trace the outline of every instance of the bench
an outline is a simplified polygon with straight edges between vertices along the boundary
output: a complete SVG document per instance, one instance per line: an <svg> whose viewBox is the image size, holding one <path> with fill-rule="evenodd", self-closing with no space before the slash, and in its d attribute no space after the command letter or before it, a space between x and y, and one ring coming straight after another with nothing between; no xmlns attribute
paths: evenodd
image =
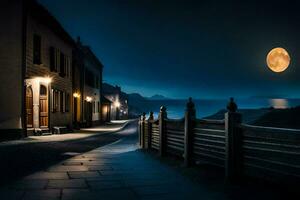
<svg viewBox="0 0 300 200"><path fill-rule="evenodd" d="M52 129L52 134L60 134L67 133L68 132L68 128L65 126L54 126Z"/></svg>

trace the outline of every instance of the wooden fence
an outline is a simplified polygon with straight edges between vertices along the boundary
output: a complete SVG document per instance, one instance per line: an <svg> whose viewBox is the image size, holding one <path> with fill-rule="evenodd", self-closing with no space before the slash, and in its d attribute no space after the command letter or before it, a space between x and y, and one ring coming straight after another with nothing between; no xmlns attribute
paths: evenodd
<svg viewBox="0 0 300 200"><path fill-rule="evenodd" d="M147 120L144 113L139 122L140 147L147 149L153 149L158 151L161 156L168 154L174 155L184 159L185 166L189 166L193 164L208 164L224 168L226 179L232 182L238 181L242 177L258 177L275 181L282 181L290 183L300 183L300 130L253 126L242 123L242 115L236 112L237 108L236 104L231 100L227 107L228 111L225 115L223 120L218 120L196 119L196 113L193 102L190 98L186 108L185 117L182 119L167 119L166 107L161 107L158 119L153 119L153 113L151 112Z"/></svg>

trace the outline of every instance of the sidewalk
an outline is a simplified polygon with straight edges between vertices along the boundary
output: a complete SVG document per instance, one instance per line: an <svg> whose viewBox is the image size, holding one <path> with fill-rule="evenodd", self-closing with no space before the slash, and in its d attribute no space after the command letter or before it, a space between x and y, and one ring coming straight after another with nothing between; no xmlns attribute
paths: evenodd
<svg viewBox="0 0 300 200"><path fill-rule="evenodd" d="M122 129L130 120L121 120L117 121L112 121L111 123L99 126L97 126L89 128L85 128L71 133L59 134L55 134L39 136L30 136L22 139L16 140L6 141L0 142L0 146L7 146L23 144L29 143L33 143L54 142L58 142L75 140L87 138L88 137L111 132L115 132Z"/></svg>
<svg viewBox="0 0 300 200"><path fill-rule="evenodd" d="M189 199L198 194L201 194L201 199L216 199L218 193L213 193L209 194L204 191L205 187L201 188L183 176L179 174L172 168L163 164L158 160L154 159L149 155L138 150L136 142L137 142L136 127L128 127L118 133L127 136L111 144L74 157L64 161L43 171L38 172L28 176L19 181L13 183L0 189L0 193L1 199L73 199L110 199L176 199Z"/></svg>

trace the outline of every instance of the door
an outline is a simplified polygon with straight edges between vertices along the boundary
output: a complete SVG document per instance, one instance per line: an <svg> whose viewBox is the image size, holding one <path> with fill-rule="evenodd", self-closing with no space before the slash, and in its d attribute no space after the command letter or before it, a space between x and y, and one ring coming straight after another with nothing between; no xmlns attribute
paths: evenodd
<svg viewBox="0 0 300 200"><path fill-rule="evenodd" d="M26 88L26 116L27 128L32 128L33 126L33 94L31 86Z"/></svg>
<svg viewBox="0 0 300 200"><path fill-rule="evenodd" d="M93 107L91 102L84 101L85 109L85 117L86 123L88 127L92 126L92 111Z"/></svg>
<svg viewBox="0 0 300 200"><path fill-rule="evenodd" d="M78 108L77 98L74 97L73 99L74 105L74 110L73 108L74 114L74 122L78 122L77 119L77 106Z"/></svg>
<svg viewBox="0 0 300 200"><path fill-rule="evenodd" d="M40 94L39 107L40 113L39 120L40 126L41 128L45 128L48 127L48 107L47 88L45 86L41 85L40 88Z"/></svg>
<svg viewBox="0 0 300 200"><path fill-rule="evenodd" d="M103 105L102 108L102 119L105 123L106 122L110 121L109 117L110 113L110 109L108 108L111 106L107 105Z"/></svg>

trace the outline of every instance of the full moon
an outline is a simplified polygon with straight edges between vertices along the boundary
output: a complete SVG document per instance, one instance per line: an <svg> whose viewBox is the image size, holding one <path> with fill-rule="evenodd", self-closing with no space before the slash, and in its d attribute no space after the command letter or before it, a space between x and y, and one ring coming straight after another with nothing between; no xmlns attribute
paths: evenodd
<svg viewBox="0 0 300 200"><path fill-rule="evenodd" d="M266 59L268 67L273 71L277 73L279 73L285 71L288 67L290 63L290 57L288 53L284 48L278 47L273 49L272 49L268 54Z"/></svg>

